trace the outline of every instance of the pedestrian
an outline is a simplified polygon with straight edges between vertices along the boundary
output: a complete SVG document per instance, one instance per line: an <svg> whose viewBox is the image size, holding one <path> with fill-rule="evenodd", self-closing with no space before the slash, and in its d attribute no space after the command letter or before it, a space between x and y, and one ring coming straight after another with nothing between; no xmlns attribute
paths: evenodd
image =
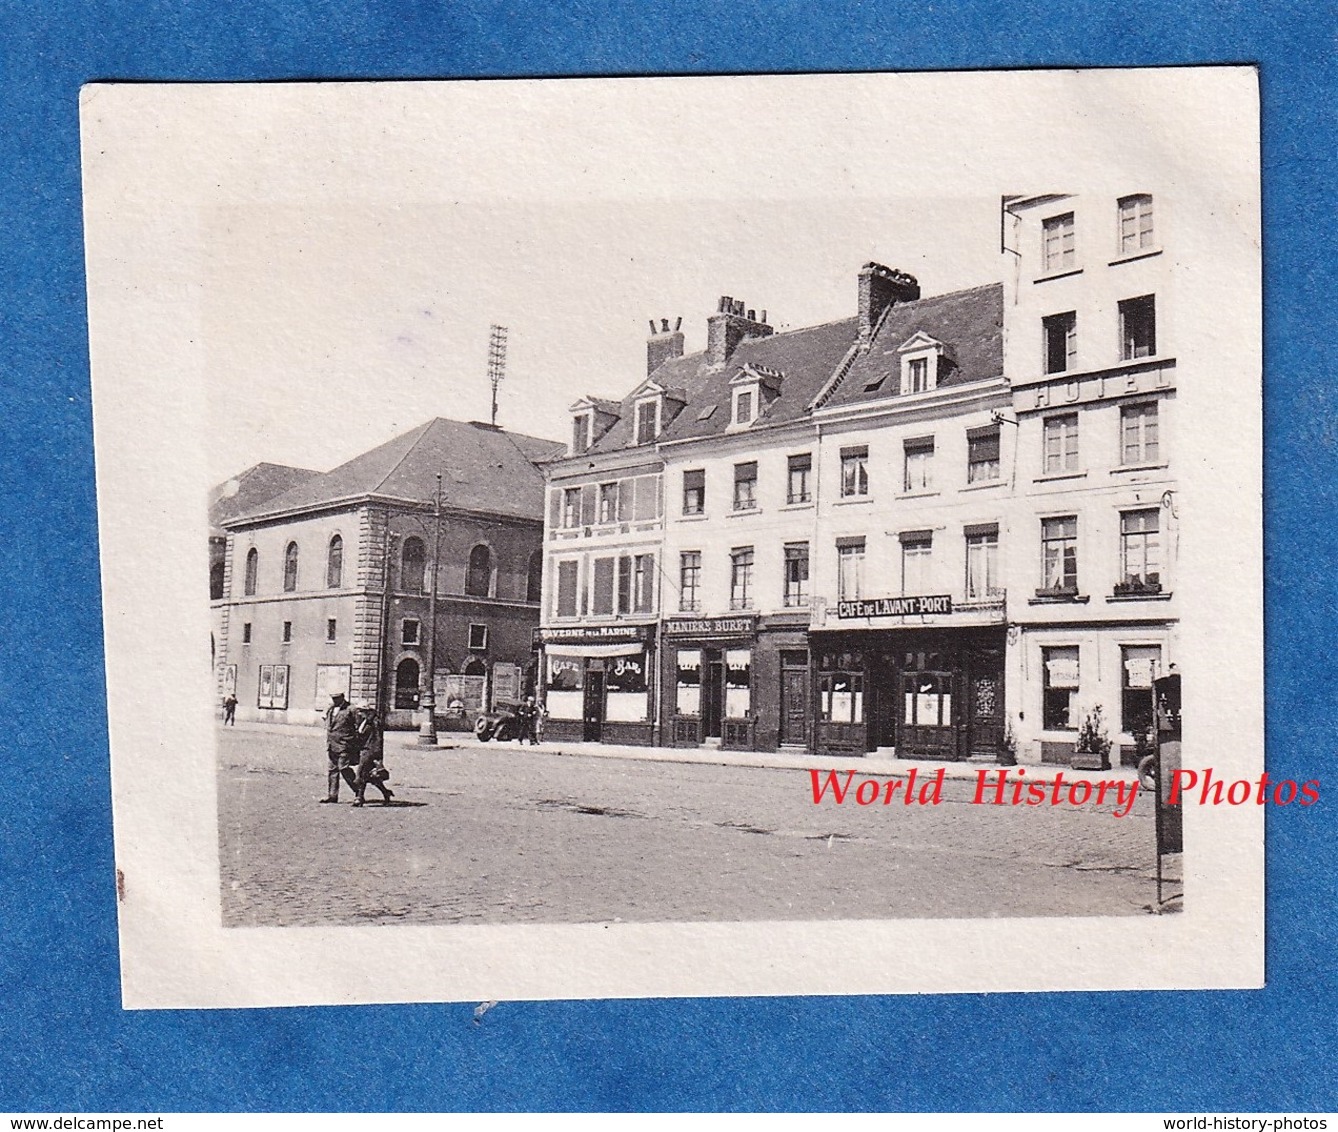
<svg viewBox="0 0 1338 1132"><path fill-rule="evenodd" d="M390 776L384 765L384 736L374 706L365 702L358 705L358 731L360 748L356 776L354 806L365 805L365 792L369 782L381 792L383 804L388 804L394 796L394 792L384 785Z"/></svg>
<svg viewBox="0 0 1338 1132"><path fill-rule="evenodd" d="M548 712L545 705L536 705L535 720L535 745L543 743L544 734L548 717Z"/></svg>
<svg viewBox="0 0 1338 1132"><path fill-rule="evenodd" d="M234 693L229 692L224 698L222 702L224 713L223 721L224 725L230 725L235 726L235 714L238 701Z"/></svg>
<svg viewBox="0 0 1338 1132"><path fill-rule="evenodd" d="M319 800L322 804L337 803L341 777L346 781L357 796L357 782L355 770L358 764L358 746L359 742L357 713L341 691L331 695L332 702L325 712L324 719L326 728L328 767L327 794Z"/></svg>
<svg viewBox="0 0 1338 1132"><path fill-rule="evenodd" d="M516 713L518 721L518 742L523 745L527 737L532 746L537 743L536 725L537 725L538 710L535 705L533 696L526 696L516 709Z"/></svg>

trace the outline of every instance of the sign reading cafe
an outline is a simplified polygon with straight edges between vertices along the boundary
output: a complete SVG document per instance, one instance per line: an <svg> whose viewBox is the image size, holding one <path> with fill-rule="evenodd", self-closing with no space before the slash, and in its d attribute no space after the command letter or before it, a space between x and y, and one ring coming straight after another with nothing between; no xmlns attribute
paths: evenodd
<svg viewBox="0 0 1338 1132"><path fill-rule="evenodd" d="M838 617L844 619L941 614L949 614L953 611L951 595L921 595L917 596L889 597L838 602Z"/></svg>

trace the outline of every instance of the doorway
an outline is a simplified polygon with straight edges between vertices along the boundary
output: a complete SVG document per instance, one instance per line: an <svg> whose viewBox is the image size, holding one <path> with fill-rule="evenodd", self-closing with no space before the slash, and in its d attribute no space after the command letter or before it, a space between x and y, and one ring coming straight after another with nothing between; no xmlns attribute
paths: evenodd
<svg viewBox="0 0 1338 1132"><path fill-rule="evenodd" d="M604 699L605 673L600 669L588 668L585 677L583 708L583 740L587 742L600 742L602 738L602 730L604 719Z"/></svg>
<svg viewBox="0 0 1338 1132"><path fill-rule="evenodd" d="M780 728L779 740L782 745L809 747L809 711L810 679L808 665L808 653L801 651L786 651L781 653Z"/></svg>
<svg viewBox="0 0 1338 1132"><path fill-rule="evenodd" d="M703 727L703 737L708 740L721 738L724 694L724 664L720 650L703 650L702 702L701 707Z"/></svg>

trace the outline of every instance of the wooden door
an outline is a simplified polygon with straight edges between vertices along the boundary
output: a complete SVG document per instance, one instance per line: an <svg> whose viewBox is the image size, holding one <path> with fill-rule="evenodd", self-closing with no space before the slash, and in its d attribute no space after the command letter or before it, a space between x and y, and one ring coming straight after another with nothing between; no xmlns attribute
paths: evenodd
<svg viewBox="0 0 1338 1132"><path fill-rule="evenodd" d="M780 722L780 743L788 745L800 745L807 748L809 741L809 673L807 667L787 667L781 669Z"/></svg>

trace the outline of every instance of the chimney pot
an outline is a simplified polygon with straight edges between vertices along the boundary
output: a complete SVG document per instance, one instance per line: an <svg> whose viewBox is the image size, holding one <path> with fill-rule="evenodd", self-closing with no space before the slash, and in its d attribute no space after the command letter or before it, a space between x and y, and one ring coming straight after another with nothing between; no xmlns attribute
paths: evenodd
<svg viewBox="0 0 1338 1132"><path fill-rule="evenodd" d="M887 310L898 303L915 301L921 296L918 281L908 273L869 261L859 271L858 284L859 346L866 351L871 342L874 328Z"/></svg>
<svg viewBox="0 0 1338 1132"><path fill-rule="evenodd" d="M674 329L670 331L668 318L662 318L658 330L655 319L650 319L651 336L647 343L647 375L652 374L663 364L670 359L680 357L684 354L684 336L678 328L682 320L680 316Z"/></svg>

